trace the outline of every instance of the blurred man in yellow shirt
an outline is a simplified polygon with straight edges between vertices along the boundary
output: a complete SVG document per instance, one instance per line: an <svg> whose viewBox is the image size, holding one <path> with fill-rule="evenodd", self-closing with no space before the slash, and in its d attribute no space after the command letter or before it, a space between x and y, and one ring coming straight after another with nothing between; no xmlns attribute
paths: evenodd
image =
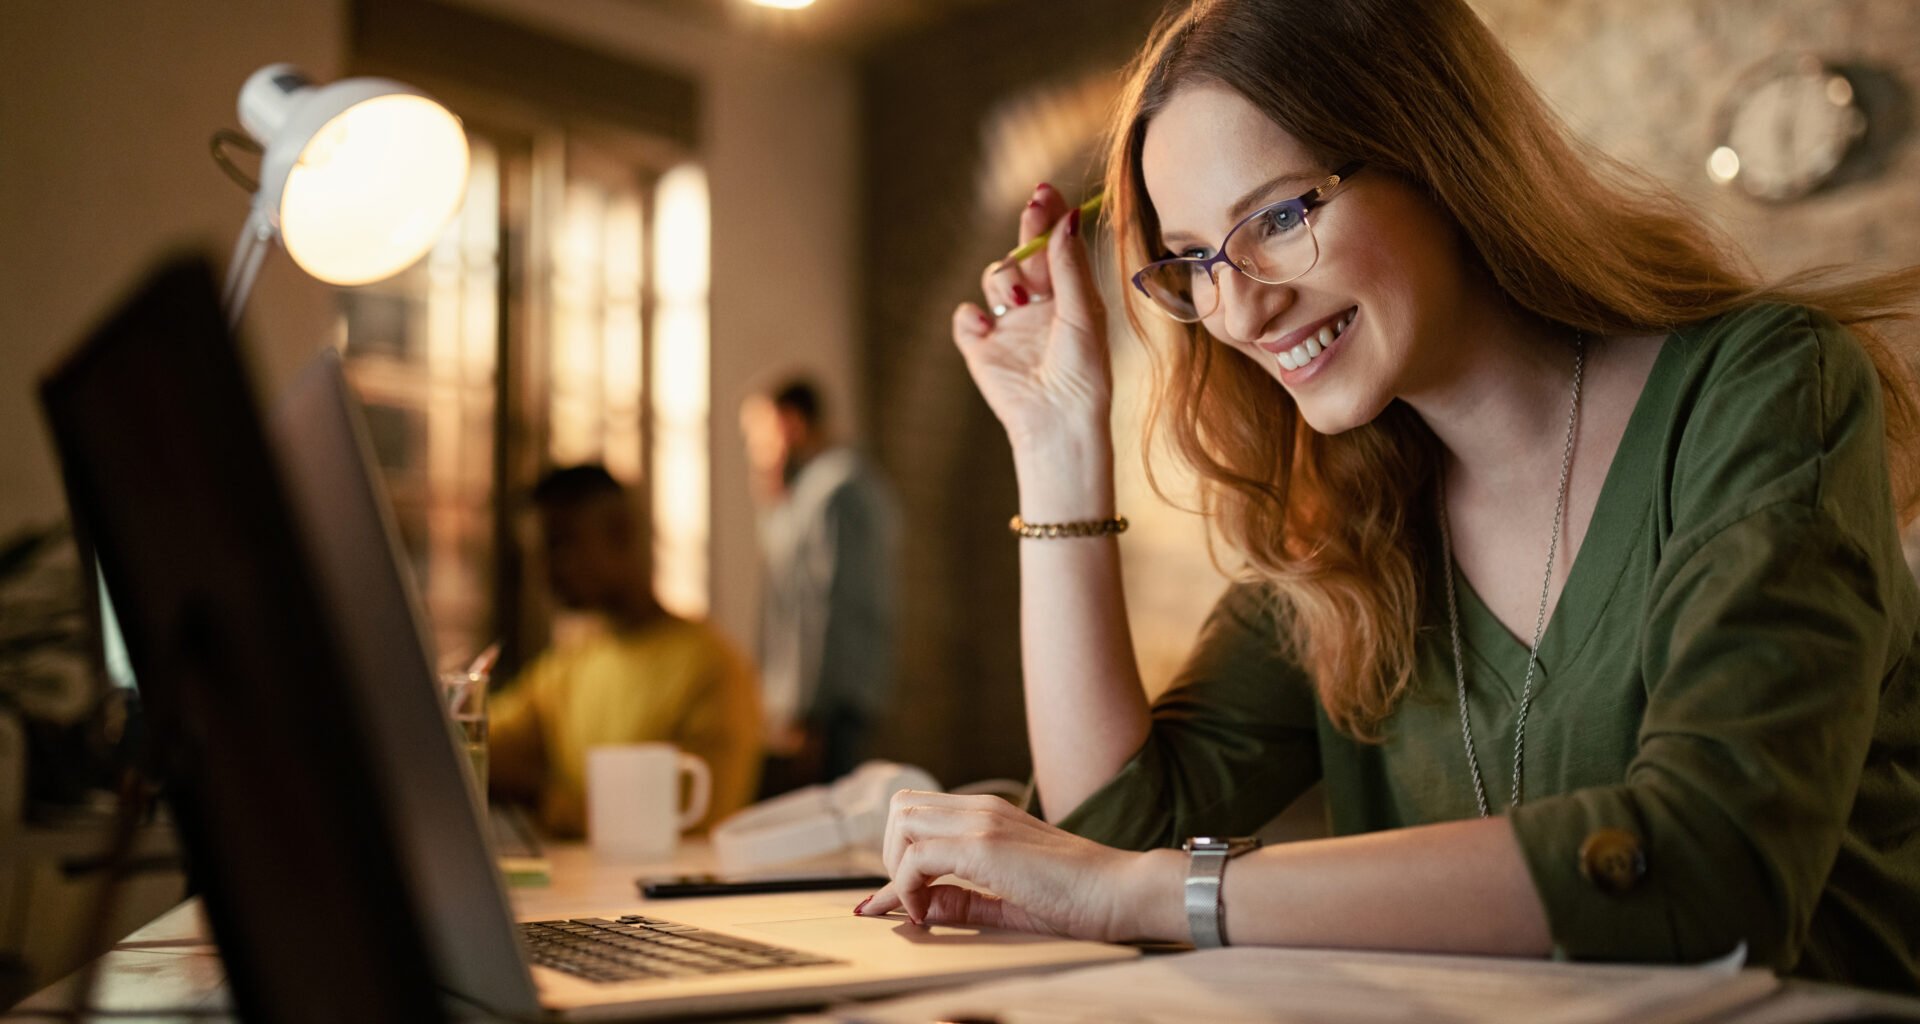
<svg viewBox="0 0 1920 1024"><path fill-rule="evenodd" d="M595 612L601 620L591 635L542 654L491 704L491 787L494 795L532 805L545 832L556 837L579 836L585 829L585 753L593 746L642 742L668 742L705 760L712 774L712 800L701 830L750 802L757 785L761 752L757 680L751 666L710 626L677 618L658 605L651 587L649 540L623 487L600 465L586 465L553 470L535 488L551 586L558 601L567 608Z"/></svg>

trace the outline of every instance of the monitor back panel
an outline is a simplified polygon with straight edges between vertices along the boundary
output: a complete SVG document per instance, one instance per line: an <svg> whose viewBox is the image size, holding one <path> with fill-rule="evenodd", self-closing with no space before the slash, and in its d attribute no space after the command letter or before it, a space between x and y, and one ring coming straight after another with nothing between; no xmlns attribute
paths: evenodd
<svg viewBox="0 0 1920 1024"><path fill-rule="evenodd" d="M249 1021L429 1021L442 1019L421 931L411 912L364 743L363 709L345 679L333 629L319 596L206 264L187 258L165 266L43 382L42 401L60 454L72 512L87 524L142 688L167 788L224 959L237 1009Z"/></svg>
<svg viewBox="0 0 1920 1024"><path fill-rule="evenodd" d="M417 916L425 930L444 987L502 1013L522 1017L538 1012L537 997L517 939L502 879L471 798L464 762L441 706L419 603L413 591L386 496L375 472L359 406L336 353L327 349L309 363L277 400L270 424L293 502L311 548L322 592L336 622L348 677L368 711L369 752L396 816L393 827Z"/></svg>

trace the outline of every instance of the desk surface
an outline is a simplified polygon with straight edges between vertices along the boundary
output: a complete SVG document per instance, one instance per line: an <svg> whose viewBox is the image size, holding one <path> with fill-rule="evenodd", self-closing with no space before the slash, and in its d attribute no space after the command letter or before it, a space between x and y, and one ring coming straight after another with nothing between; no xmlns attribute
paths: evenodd
<svg viewBox="0 0 1920 1024"><path fill-rule="evenodd" d="M197 901L187 901L126 937L98 960L95 1006L112 1014L111 1021L180 1024L218 1019L227 1005L222 966ZM612 907L643 904L633 884L639 875L710 871L714 862L710 848L698 842L685 844L673 860L648 862L599 858L583 843L549 844L546 853L553 867L551 885L513 888L511 894L515 913L525 919L600 914ZM1920 1001L1800 982L1787 982L1771 999L1722 1020L1726 1024L1787 1024L1804 1021L1856 1019L1873 1014L1875 1019L1920 1021ZM64 979L21 1004L17 1009L44 1012L70 1008L78 975Z"/></svg>
<svg viewBox="0 0 1920 1024"><path fill-rule="evenodd" d="M225 975L198 900L188 900L127 936L96 961L95 1007L113 1013L112 1020L176 1024L208 1020L207 1013L226 1007ZM599 857L584 843L548 843L545 853L552 867L552 883L542 886L515 887L509 890L514 911L522 919L602 914L611 907L642 905L634 880L639 876L711 871L715 865L712 851L703 841L689 841L670 861L623 860ZM43 1011L70 1009L80 975L65 978L22 1003L17 1009ZM129 1018L123 1014L154 1009L186 1011Z"/></svg>

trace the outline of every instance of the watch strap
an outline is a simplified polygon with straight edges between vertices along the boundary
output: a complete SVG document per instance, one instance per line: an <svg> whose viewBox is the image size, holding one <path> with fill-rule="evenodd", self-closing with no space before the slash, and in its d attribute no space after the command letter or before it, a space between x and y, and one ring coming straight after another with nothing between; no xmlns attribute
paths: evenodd
<svg viewBox="0 0 1920 1024"><path fill-rule="evenodd" d="M1223 947L1226 943L1220 894L1227 858L1225 850L1196 850L1191 853L1190 869L1185 884L1185 906L1193 946L1203 949Z"/></svg>
<svg viewBox="0 0 1920 1024"><path fill-rule="evenodd" d="M1190 855L1189 872L1184 885L1184 900L1193 946L1202 949L1225 947L1228 943L1222 895L1225 868L1228 860L1259 847L1259 839L1228 839L1194 838L1187 841L1186 848Z"/></svg>

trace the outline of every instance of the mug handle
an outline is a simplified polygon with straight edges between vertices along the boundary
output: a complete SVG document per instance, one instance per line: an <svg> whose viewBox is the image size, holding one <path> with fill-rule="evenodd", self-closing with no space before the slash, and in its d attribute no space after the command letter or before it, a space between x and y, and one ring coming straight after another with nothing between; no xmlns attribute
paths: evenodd
<svg viewBox="0 0 1920 1024"><path fill-rule="evenodd" d="M691 784L691 792L687 807L681 812L678 823L678 829L684 832L705 817L711 798L711 780L710 769L703 759L690 753L680 752L678 765L680 772L689 777Z"/></svg>

